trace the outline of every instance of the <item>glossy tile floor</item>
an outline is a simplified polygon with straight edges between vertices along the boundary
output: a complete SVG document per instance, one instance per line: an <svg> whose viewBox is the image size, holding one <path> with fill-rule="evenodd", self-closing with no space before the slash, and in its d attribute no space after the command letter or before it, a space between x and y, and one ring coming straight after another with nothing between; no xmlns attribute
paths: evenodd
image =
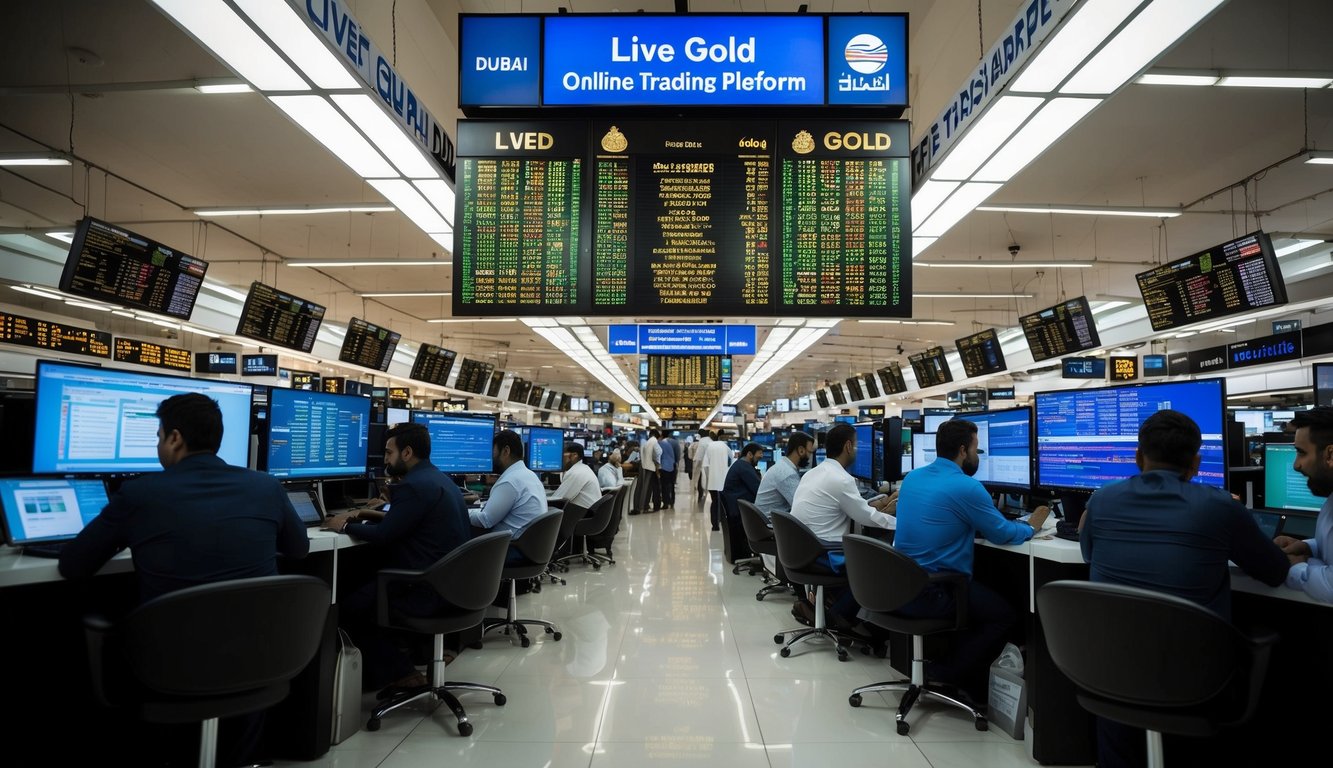
<svg viewBox="0 0 1333 768"><path fill-rule="evenodd" d="M721 553L722 541L682 488L676 510L625 518L615 545L616 564L596 570L577 565L567 581L519 598L521 614L556 621L564 635L559 643L538 633L524 650L502 635L489 635L482 650L468 650L449 666L448 679L500 685L509 701L499 708L483 693L461 697L476 728L471 738L458 737L452 713L422 702L387 715L379 732L359 732L316 762L281 764L399 768L482 765L492 768L716 765L736 768L885 765L906 768L1037 765L1027 757L1024 743L996 731L978 732L965 715L927 704L914 710L910 737L896 735L894 723L898 694L870 694L858 710L847 705L848 693L858 685L902 677L884 661L855 652L851 661L840 664L829 646L813 642L784 660L772 640L775 632L800 626L790 617L791 598L775 595L757 603L758 576L733 576Z"/></svg>

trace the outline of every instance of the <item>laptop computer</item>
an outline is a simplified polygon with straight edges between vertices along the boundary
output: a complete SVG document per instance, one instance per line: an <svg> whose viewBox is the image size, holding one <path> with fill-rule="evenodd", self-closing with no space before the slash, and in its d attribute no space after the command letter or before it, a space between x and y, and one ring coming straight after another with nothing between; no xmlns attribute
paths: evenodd
<svg viewBox="0 0 1333 768"><path fill-rule="evenodd" d="M307 527L315 527L321 525L325 518L325 514L317 494L314 489L289 489L287 491L288 498L297 512L298 516Z"/></svg>
<svg viewBox="0 0 1333 768"><path fill-rule="evenodd" d="M108 497L104 481L100 479L70 479L27 477L0 477L0 504L3 508L6 540L10 545L23 546L31 554L41 554L39 550L54 544L74 539L91 520L97 516L108 503Z"/></svg>
<svg viewBox="0 0 1333 768"><path fill-rule="evenodd" d="M1281 534L1284 525L1286 520L1286 515L1278 512L1261 510L1253 510L1254 518L1260 529L1267 537L1271 539Z"/></svg>

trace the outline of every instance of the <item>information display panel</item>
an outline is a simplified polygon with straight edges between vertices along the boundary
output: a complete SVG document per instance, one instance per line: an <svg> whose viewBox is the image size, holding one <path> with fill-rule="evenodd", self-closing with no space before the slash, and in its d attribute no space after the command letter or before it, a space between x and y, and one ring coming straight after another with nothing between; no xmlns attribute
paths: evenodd
<svg viewBox="0 0 1333 768"><path fill-rule="evenodd" d="M255 354L253 355L242 355L241 376L254 376L258 375L269 376L277 376L279 371L277 354Z"/></svg>
<svg viewBox="0 0 1333 768"><path fill-rule="evenodd" d="M186 372L192 372L192 355L191 350L132 339L117 337L114 342L113 359L117 362L123 362Z"/></svg>
<svg viewBox="0 0 1333 768"><path fill-rule="evenodd" d="M456 360L456 352L436 345L422 343L419 347L409 378L438 386L445 386Z"/></svg>
<svg viewBox="0 0 1333 768"><path fill-rule="evenodd" d="M195 363L195 372L202 373L225 374L236 374L238 370L238 355L234 352L199 352L194 355Z"/></svg>
<svg viewBox="0 0 1333 768"><path fill-rule="evenodd" d="M508 398L509 402L515 402L521 404L527 404L530 394L532 386L531 382L516 376L513 380Z"/></svg>
<svg viewBox="0 0 1333 768"><path fill-rule="evenodd" d="M401 335L390 330L354 317L350 320L339 354L340 361L386 372L400 339Z"/></svg>
<svg viewBox="0 0 1333 768"><path fill-rule="evenodd" d="M244 305L236 333L242 336L309 353L312 348L325 312L325 307L308 300L297 297L257 281L252 283Z"/></svg>
<svg viewBox="0 0 1333 768"><path fill-rule="evenodd" d="M996 330L988 329L955 341L965 372L965 376L969 378L1006 371L1006 365Z"/></svg>
<svg viewBox="0 0 1333 768"><path fill-rule="evenodd" d="M889 395L905 392L907 388L899 363L893 362L876 372L881 383L884 394Z"/></svg>
<svg viewBox="0 0 1333 768"><path fill-rule="evenodd" d="M722 377L722 358L715 355L648 355L649 370L648 383L650 392L653 388L666 387L671 388L720 390Z"/></svg>
<svg viewBox="0 0 1333 768"><path fill-rule="evenodd" d="M315 478L359 475L367 470L371 402L365 397L275 388L270 393L267 471L277 478Z"/></svg>
<svg viewBox="0 0 1333 768"><path fill-rule="evenodd" d="M206 261L173 250L139 234L90 217L84 217L78 224L59 284L61 290L73 294L183 319L190 317L208 266Z"/></svg>
<svg viewBox="0 0 1333 768"><path fill-rule="evenodd" d="M1086 296L1076 298L1020 318L1020 323L1035 362L1066 356L1098 347L1101 343Z"/></svg>
<svg viewBox="0 0 1333 768"><path fill-rule="evenodd" d="M1286 288L1269 236L1260 230L1239 238L1138 274L1136 278L1154 331L1163 331L1261 308L1288 303Z"/></svg>
<svg viewBox="0 0 1333 768"><path fill-rule="evenodd" d="M912 367L919 389L944 384L954 381L947 361L943 347L936 346L909 356L909 362Z"/></svg>
<svg viewBox="0 0 1333 768"><path fill-rule="evenodd" d="M494 364L470 359L463 358L456 384L456 389L483 395L489 386L492 373L494 369Z"/></svg>
<svg viewBox="0 0 1333 768"><path fill-rule="evenodd" d="M77 354L111 359L113 338L111 333L92 329L80 328L60 323L37 319L0 311L0 342L71 354Z"/></svg>
<svg viewBox="0 0 1333 768"><path fill-rule="evenodd" d="M1009 409L958 414L956 418L976 423L978 430L978 446L980 454L980 463L977 471L973 476L989 488L1002 488L1012 490L1030 490L1032 483L1032 409L1025 407Z"/></svg>
<svg viewBox="0 0 1333 768"><path fill-rule="evenodd" d="M454 415L431 411L411 411L412 422L425 425L430 435L433 446L445 446L446 450L432 451L432 461L443 473L457 474L488 473L494 471L492 447L496 429L496 418L478 415Z"/></svg>

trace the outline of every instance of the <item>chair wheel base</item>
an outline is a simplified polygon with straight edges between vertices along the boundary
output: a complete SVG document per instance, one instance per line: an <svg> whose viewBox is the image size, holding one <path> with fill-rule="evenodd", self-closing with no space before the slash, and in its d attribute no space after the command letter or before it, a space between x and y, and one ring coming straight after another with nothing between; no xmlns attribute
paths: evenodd
<svg viewBox="0 0 1333 768"><path fill-rule="evenodd" d="M497 706L503 706L507 703L507 699L505 695L501 693L494 694L494 704Z"/></svg>
<svg viewBox="0 0 1333 768"><path fill-rule="evenodd" d="M910 724L902 720L896 722L896 728L898 735L908 735L910 730Z"/></svg>
<svg viewBox="0 0 1333 768"><path fill-rule="evenodd" d="M862 696L859 694L852 694L849 698L848 702L850 706L856 708L862 706Z"/></svg>
<svg viewBox="0 0 1333 768"><path fill-rule="evenodd" d="M367 722L366 726L366 730L370 732L374 732L379 730L381 726L381 721L377 718L372 718Z"/></svg>
<svg viewBox="0 0 1333 768"><path fill-rule="evenodd" d="M552 632L552 641L560 641L562 638L562 634L559 632Z"/></svg>
<svg viewBox="0 0 1333 768"><path fill-rule="evenodd" d="M773 639L775 644L782 644L784 641L784 635L780 634L775 634Z"/></svg>
<svg viewBox="0 0 1333 768"><path fill-rule="evenodd" d="M461 737L468 737L472 735L473 731L473 725L469 722L460 722L458 725L458 731Z"/></svg>
<svg viewBox="0 0 1333 768"><path fill-rule="evenodd" d="M525 635L520 636L520 644L522 648L528 648L531 644L531 640Z"/></svg>
<svg viewBox="0 0 1333 768"><path fill-rule="evenodd" d="M789 647L783 647L780 651L780 656L784 658L788 658L791 652Z"/></svg>
<svg viewBox="0 0 1333 768"><path fill-rule="evenodd" d="M988 721L984 717L980 717L975 719L974 724L976 731L988 731Z"/></svg>

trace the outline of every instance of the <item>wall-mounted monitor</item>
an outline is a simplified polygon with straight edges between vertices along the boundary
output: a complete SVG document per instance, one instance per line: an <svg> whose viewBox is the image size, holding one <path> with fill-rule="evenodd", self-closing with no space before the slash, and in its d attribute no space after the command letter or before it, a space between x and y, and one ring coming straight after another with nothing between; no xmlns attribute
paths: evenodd
<svg viewBox="0 0 1333 768"><path fill-rule="evenodd" d="M256 281L252 283L240 316L235 334L260 341L309 353L312 348L326 310L324 306L293 295Z"/></svg>
<svg viewBox="0 0 1333 768"><path fill-rule="evenodd" d="M1168 375L1167 355L1162 354L1146 354L1142 356L1141 368L1143 378L1163 377Z"/></svg>
<svg viewBox="0 0 1333 768"><path fill-rule="evenodd" d="M364 397L277 388L270 391L267 471L276 478L307 479L358 476L367 471L371 401Z"/></svg>
<svg viewBox="0 0 1333 768"><path fill-rule="evenodd" d="M1314 395L1314 401L1317 406L1328 406L1333 405L1333 363L1315 363L1313 367Z"/></svg>
<svg viewBox="0 0 1333 768"><path fill-rule="evenodd" d="M1287 303L1286 286L1269 236L1261 231L1257 231L1141 273L1136 277L1153 330L1159 332L1253 310Z"/></svg>
<svg viewBox="0 0 1333 768"><path fill-rule="evenodd" d="M911 366L919 388L925 388L940 385L954 381L948 364L943 347L937 346L909 356L909 362Z"/></svg>
<svg viewBox="0 0 1333 768"><path fill-rule="evenodd" d="M189 320L208 267L204 260L178 252L144 236L91 217L84 217L77 225L71 247L58 287L67 293L183 319Z"/></svg>
<svg viewBox="0 0 1333 768"><path fill-rule="evenodd" d="M1062 359L1062 378L1071 379L1087 379L1106 380L1106 359L1096 357L1073 357Z"/></svg>
<svg viewBox="0 0 1333 768"><path fill-rule="evenodd" d="M1098 348L1101 344L1090 306L1085 295L1020 318L1020 325L1026 337L1034 362L1071 355L1078 352Z"/></svg>
<svg viewBox="0 0 1333 768"><path fill-rule="evenodd" d="M1007 368L996 330L993 327L957 340L956 344L965 372L965 376L969 378L1002 372Z"/></svg>
<svg viewBox="0 0 1333 768"><path fill-rule="evenodd" d="M805 396L799 396L795 402L795 411L811 411L811 399L809 395Z"/></svg>
<svg viewBox="0 0 1333 768"><path fill-rule="evenodd" d="M236 374L238 370L238 355L234 352L197 352L195 356L195 372L200 373L225 374Z"/></svg>
<svg viewBox="0 0 1333 768"><path fill-rule="evenodd" d="M241 376L278 376L278 354L256 354L254 355L242 355L241 362Z"/></svg>
<svg viewBox="0 0 1333 768"><path fill-rule="evenodd" d="M353 317L349 322L340 350L339 361L386 372L401 338L400 334L358 318Z"/></svg>
<svg viewBox="0 0 1333 768"><path fill-rule="evenodd" d="M443 472L453 474L470 474L491 473L494 469L492 445L496 430L496 420L495 416L469 415L460 415L423 411L412 411L412 422L424 424L429 431L432 445L432 462Z"/></svg>
<svg viewBox="0 0 1333 768"><path fill-rule="evenodd" d="M789 413L792 409L791 398L775 398L773 410L777 413Z"/></svg>

